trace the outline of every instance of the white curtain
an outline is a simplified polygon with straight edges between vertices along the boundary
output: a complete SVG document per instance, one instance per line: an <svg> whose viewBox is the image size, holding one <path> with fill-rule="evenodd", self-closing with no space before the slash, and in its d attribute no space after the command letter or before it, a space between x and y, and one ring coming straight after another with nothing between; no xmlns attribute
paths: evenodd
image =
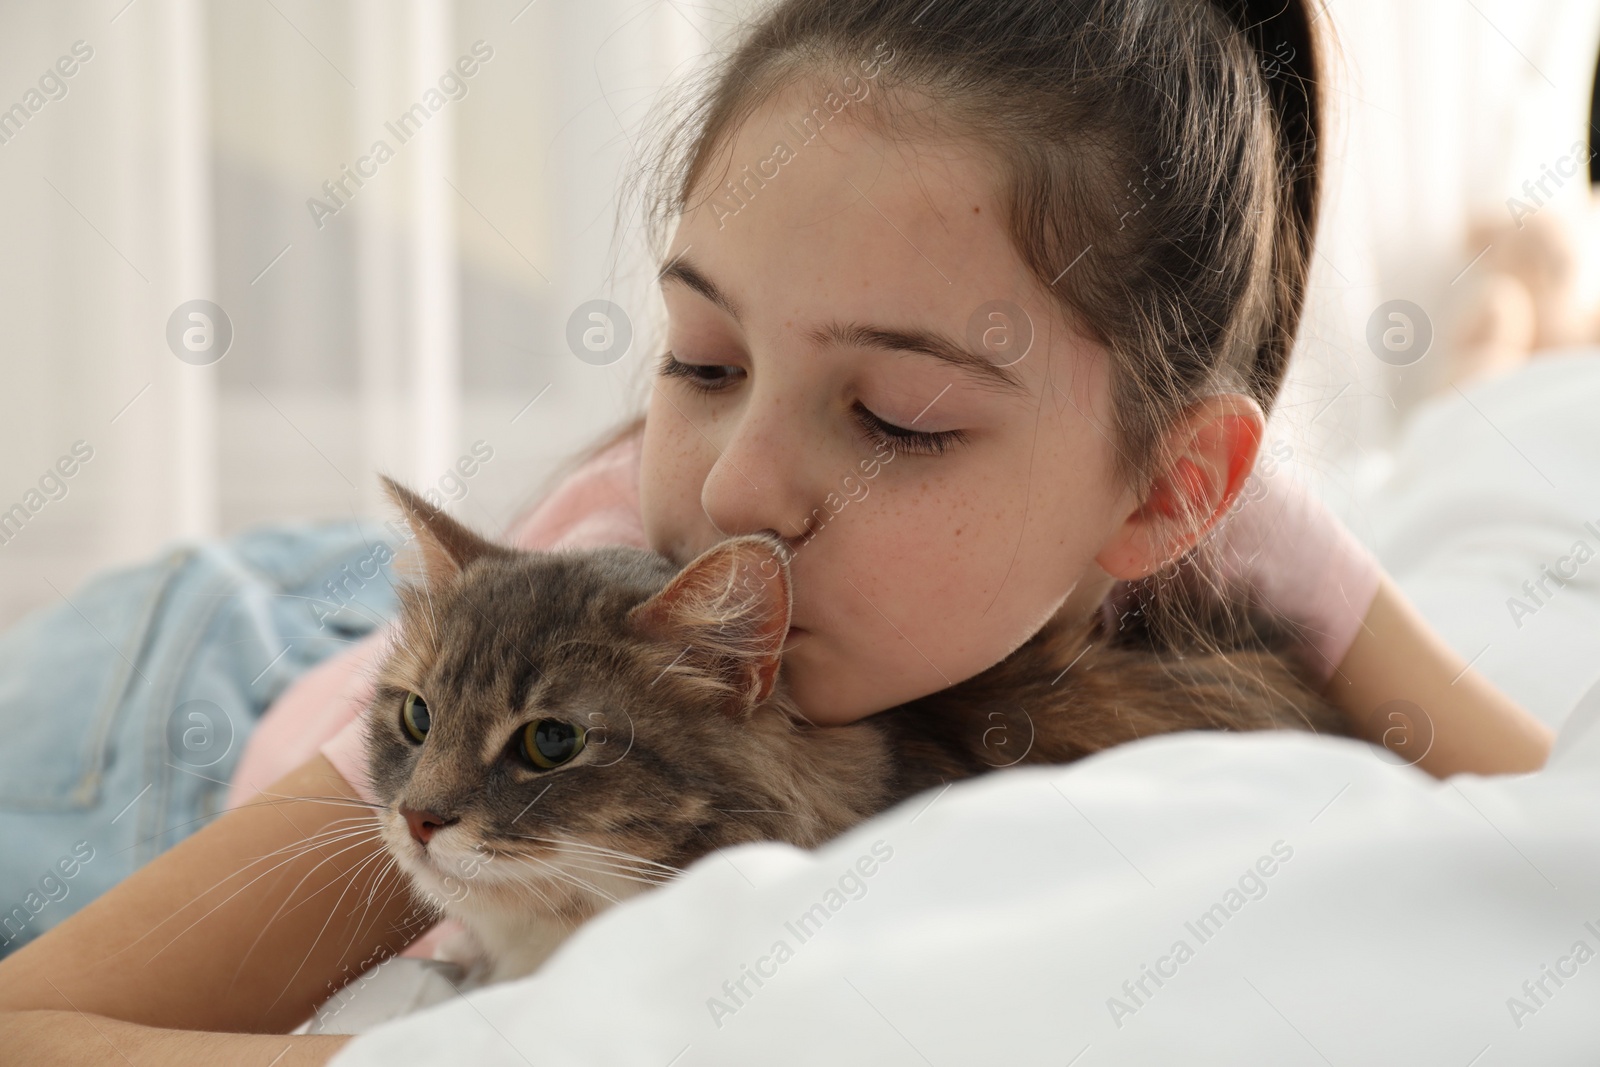
<svg viewBox="0 0 1600 1067"><path fill-rule="evenodd" d="M615 233L619 177L638 161L638 123L662 87L714 47L747 3L668 0L279 0L239 5L183 0L100 0L79 5L0 3L0 106L24 109L0 128L0 387L0 516L21 505L21 529L0 525L0 623L69 591L95 568L145 558L172 539L226 533L268 518L380 514L375 469L436 489L480 441L495 458L442 494L470 521L494 528L537 491L544 471L635 406L655 301L637 224ZM1437 370L1435 360L1396 370L1365 348L1365 322L1379 302L1400 296L1436 309L1474 253L1462 240L1474 212L1493 213L1586 134L1600 10L1577 0L1334 0L1327 17L1340 36L1338 124L1329 145L1330 191L1306 336L1275 428L1332 487L1351 484ZM568 315L591 298L612 299L634 320L636 344L624 359L598 367L574 357L565 340ZM219 304L233 325L231 349L209 366L180 362L167 343L168 318L195 298ZM402 143L388 128L434 91L444 102ZM76 446L93 454L69 478L51 474ZM1581 202L1585 179L1560 188L1557 208ZM440 81L464 58L459 100ZM390 142L392 159L370 159L376 140Z"/></svg>
<svg viewBox="0 0 1600 1067"><path fill-rule="evenodd" d="M112 0L87 5L0 4L0 108L21 104L22 116L0 126L0 188L12 210L0 214L0 396L0 510L24 508L0 528L0 623L67 593L95 568L144 559L172 540L227 533L261 520L384 514L374 471L387 471L438 493L469 521L496 528L536 492L550 467L634 408L655 300L637 225L613 242L619 180L635 157L636 127L662 86L728 28L718 5L619 0L284 0L238 5L189 0ZM590 298L612 299L634 320L636 343L623 359L599 367L577 359L564 341L569 313ZM168 317L196 298L219 304L233 328L231 348L208 366L180 361L167 343ZM68 477L48 474L78 443L93 455ZM470 478L450 474L461 457L488 454ZM381 139L393 157L372 158Z"/></svg>
<svg viewBox="0 0 1600 1067"><path fill-rule="evenodd" d="M1587 151L1590 99L1600 38L1600 5L1590 0L1328 0L1324 17L1334 28L1332 118L1327 146L1328 189L1305 329L1273 432L1289 441L1308 472L1336 502L1346 502L1383 471L1382 455L1409 409L1443 384L1444 353L1439 336L1481 249L1467 246L1467 227L1477 220L1512 222L1507 201L1582 144ZM1433 326L1434 342L1427 355L1407 367L1379 360L1366 341L1367 323L1379 305L1400 298L1421 307ZM1560 185L1547 181L1544 209L1581 220L1588 210L1587 164ZM1361 534L1362 515L1346 515Z"/></svg>

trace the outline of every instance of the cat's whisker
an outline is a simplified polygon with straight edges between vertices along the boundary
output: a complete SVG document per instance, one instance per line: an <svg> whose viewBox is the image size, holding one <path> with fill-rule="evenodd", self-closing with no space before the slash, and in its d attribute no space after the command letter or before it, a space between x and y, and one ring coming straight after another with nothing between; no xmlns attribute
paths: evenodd
<svg viewBox="0 0 1600 1067"><path fill-rule="evenodd" d="M532 874L502 866L500 870L502 877L486 884L493 886L503 885L510 882L531 890L539 890L543 872L534 872L541 876L537 881ZM509 860L512 865L526 866L522 857L506 853L503 858ZM541 893L541 897L553 913L557 908L556 904Z"/></svg>
<svg viewBox="0 0 1600 1067"><path fill-rule="evenodd" d="M367 903L369 907L376 901L378 893L384 881L390 874L398 872L398 859L385 848L381 854L387 857L387 862L385 866L372 881L369 886L367 897Z"/></svg>
<svg viewBox="0 0 1600 1067"><path fill-rule="evenodd" d="M146 838L138 839L121 849L117 850L118 854L160 839L185 828L212 821L216 818L216 814L210 814L172 824L158 833ZM271 800L259 800L255 799L224 810L232 811L257 806L306 799L331 802L339 801L343 798L331 798L287 796L281 795ZM384 805L373 805L358 801L360 807L369 808L382 808Z"/></svg>
<svg viewBox="0 0 1600 1067"><path fill-rule="evenodd" d="M681 873L677 868L660 865L664 870L642 869L626 861L619 861L610 856L588 852L581 849L573 849L573 856L556 856L550 859L534 856L511 856L515 859L532 859L547 863L559 861L579 870L622 878L626 880L655 886L665 884ZM578 861L585 861L599 866L590 866Z"/></svg>
<svg viewBox="0 0 1600 1067"><path fill-rule="evenodd" d="M326 846L345 846L359 844L368 839L377 840L377 827L347 827L330 831L323 831L251 860L247 866L220 879L203 893L196 895L195 900L222 887L231 879L245 875L255 866L273 860L277 861L257 874L217 905L225 904L260 879L275 872L282 867ZM346 848L341 848L335 855L341 854Z"/></svg>
<svg viewBox="0 0 1600 1067"><path fill-rule="evenodd" d="M541 861L547 863L559 863L568 868L606 875L633 882L654 886L662 885L672 881L675 876L670 874L652 871L643 871L608 862L600 857L558 857ZM584 863L581 859L587 859L598 866Z"/></svg>
<svg viewBox="0 0 1600 1067"><path fill-rule="evenodd" d="M540 899L544 904L546 917L555 919L561 922L571 930L576 930L582 921L571 918L569 907L564 907L547 892L551 887L547 872L540 870L525 871L521 872L513 870L508 872L509 877ZM511 857L517 863L527 867L523 857Z"/></svg>
<svg viewBox="0 0 1600 1067"><path fill-rule="evenodd" d="M641 877L652 877L668 881L681 873L674 870L640 866L608 856L578 851L572 852L557 852L550 858L564 860L585 861L603 865L606 869L626 872Z"/></svg>
<svg viewBox="0 0 1600 1067"><path fill-rule="evenodd" d="M517 883L538 898L544 906L544 913L547 918L552 918L564 924L571 930L575 930L580 923L570 918L557 902L546 893L544 885L531 876L511 872Z"/></svg>
<svg viewBox="0 0 1600 1067"><path fill-rule="evenodd" d="M376 836L376 827L347 827L326 832L320 832L312 837L280 848L255 859L244 869L233 872L221 879L205 892L210 893L222 887L231 879L246 874L254 866L274 859L278 861L241 887L233 895L247 888L257 880L285 865L325 846L345 844Z"/></svg>
<svg viewBox="0 0 1600 1067"><path fill-rule="evenodd" d="M670 877L648 875L630 871L620 867L610 866L592 867L570 861L566 861L569 868L601 875L607 875L642 884L653 886L663 885L672 880Z"/></svg>
<svg viewBox="0 0 1600 1067"><path fill-rule="evenodd" d="M323 936L327 931L329 925L333 920L346 895L355 883L354 877L346 877L344 886L341 890L339 896L328 910L327 917L302 958L295 970L285 982L284 986L277 997L268 1006L267 1010L270 1011L282 998L289 990L298 976L314 953ZM362 864L358 864L355 871L358 871L364 866L366 861ZM346 848L336 855L342 854L350 848ZM322 862L328 862L327 859ZM334 857L329 857L330 860Z"/></svg>
<svg viewBox="0 0 1600 1067"><path fill-rule="evenodd" d="M302 849L297 847L302 843L297 843L296 847L298 850L295 854L287 857L261 873L212 907L182 930L175 934L169 942L151 956L151 960L158 956L174 943L183 935L242 893L257 881L287 864L299 858L315 844ZM357 840L355 844L342 848L331 857L327 857L321 861L310 870L306 874L294 888L296 890L304 883L305 879L326 863L347 851L353 848L360 847L364 842L364 840ZM234 872L203 893L196 896L190 903L193 903L222 885L229 879L245 872ZM164 925L169 920L164 920L151 929L120 951L125 951L135 945L145 937L149 936ZM346 831L352 836L359 836L364 838L366 836L359 831ZM176 917L177 912L167 918ZM276 854L274 852L264 859ZM344 838L337 839L342 842ZM327 842L317 842L320 843L329 843ZM277 851L286 851L286 849ZM259 861L251 861L254 863Z"/></svg>
<svg viewBox="0 0 1600 1067"><path fill-rule="evenodd" d="M556 853L642 872L653 872L668 876L676 876L682 873L681 869L675 866L622 852L587 847L581 842L563 842L555 841L543 846Z"/></svg>
<svg viewBox="0 0 1600 1067"><path fill-rule="evenodd" d="M279 905L273 915L262 925L256 937L241 956L233 978L230 982L229 988L231 989L242 972L246 962L269 930L271 925L281 917L292 913L307 901L315 898L315 894L310 894L298 904L285 909L295 892L317 868L313 867L295 886ZM316 845L338 843L355 840L358 845L362 842L358 839L361 835L348 832L335 838L316 841ZM361 868L359 866L345 876L354 882ZM376 827L360 828L365 833L377 838ZM387 850L380 848L374 852L374 857L382 858L387 854ZM303 856L308 849L302 848L298 854ZM313 838L324 838L326 834L317 834ZM366 815L354 818L367 819Z"/></svg>
<svg viewBox="0 0 1600 1067"><path fill-rule="evenodd" d="M680 869L666 864L662 864L610 850L592 850L583 846L582 842L556 842L552 849L559 858L583 860L602 865L601 869L664 881L672 879L682 873Z"/></svg>
<svg viewBox="0 0 1600 1067"><path fill-rule="evenodd" d="M526 861L538 864L551 874L585 891L601 897L613 904L620 903L620 899L594 884L559 865L535 856L521 857Z"/></svg>
<svg viewBox="0 0 1600 1067"><path fill-rule="evenodd" d="M676 874L683 873L680 868L620 850L577 839L521 834L508 834L508 836L575 851L587 851L615 858L643 866L656 868Z"/></svg>
<svg viewBox="0 0 1600 1067"><path fill-rule="evenodd" d="M623 850L576 838L567 837L565 838L545 838L550 842L566 848L587 850L643 864L664 868L680 873L679 868Z"/></svg>
<svg viewBox="0 0 1600 1067"><path fill-rule="evenodd" d="M391 854L391 861L375 880L370 893L375 901L377 892L381 889L385 892L403 892L407 900L414 903L414 899L410 891L412 886L410 878ZM392 923L392 928L398 930L405 926L410 926L420 921L415 915L405 914L398 923ZM395 883L393 889L386 884L391 880ZM431 921L436 921L436 916L430 916Z"/></svg>
<svg viewBox="0 0 1600 1067"><path fill-rule="evenodd" d="M553 880L573 886L585 892L600 895L598 888L584 884L581 879L570 876L558 866L534 856L517 856L511 858L513 862L527 868L534 874L542 876L542 880L547 884ZM608 897L612 903L618 902Z"/></svg>
<svg viewBox="0 0 1600 1067"><path fill-rule="evenodd" d="M296 845L315 840L331 834L343 833L355 829L376 829L380 825L372 812L335 819L324 825L317 833L302 839Z"/></svg>
<svg viewBox="0 0 1600 1067"><path fill-rule="evenodd" d="M355 832L346 831L321 832L303 841L294 843L252 860L246 868L227 875L194 897L192 903L215 891L232 879L247 874L250 866L266 862L280 856L284 857L253 878L202 916L196 922L200 921L247 889L257 881L298 858L308 851L322 845L342 841ZM126 951L160 928L167 920L162 922L119 951Z"/></svg>
<svg viewBox="0 0 1600 1067"><path fill-rule="evenodd" d="M262 855L251 861L252 865L270 860L280 856L292 857L326 844L346 840L353 836L366 833L376 833L378 829L377 825L366 819L370 826L347 826L321 830L314 834L270 852ZM232 872L216 885L210 888L214 889L228 879L243 872Z"/></svg>
<svg viewBox="0 0 1600 1067"><path fill-rule="evenodd" d="M285 915L291 914L296 910L308 903L314 897L308 897L288 908L288 910L282 913ZM380 856L387 854L387 849L383 847L383 841L381 835L374 835L380 847L373 855ZM358 867L347 874L345 879L353 879L355 875L355 871L360 869L359 864ZM363 860L362 863L366 863L369 860Z"/></svg>
<svg viewBox="0 0 1600 1067"><path fill-rule="evenodd" d="M394 857L386 850L380 849L356 868L347 878L352 885L360 885L364 879L368 887L365 900L359 904L360 916L351 928L350 937L345 949L344 955L349 956L355 948L357 940L366 926L367 917L370 913L374 897L373 888L377 880L388 866L394 864ZM347 914L354 917L357 912L357 907L353 906ZM370 868L377 868L374 873L368 873Z"/></svg>
<svg viewBox="0 0 1600 1067"><path fill-rule="evenodd" d="M249 807L305 801L356 808L372 812L386 810L388 805L381 803L371 802L358 798L335 796L279 794L263 791L257 796L264 799L254 799L229 810L240 810Z"/></svg>

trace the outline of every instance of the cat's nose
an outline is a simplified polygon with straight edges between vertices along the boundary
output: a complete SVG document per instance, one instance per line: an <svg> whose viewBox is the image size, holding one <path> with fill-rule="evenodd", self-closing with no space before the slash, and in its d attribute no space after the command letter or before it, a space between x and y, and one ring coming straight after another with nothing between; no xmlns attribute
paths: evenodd
<svg viewBox="0 0 1600 1067"><path fill-rule="evenodd" d="M421 844L426 845L435 833L446 826L459 822L458 818L448 818L433 811L415 809L402 806L399 810L401 815L406 820L412 837Z"/></svg>

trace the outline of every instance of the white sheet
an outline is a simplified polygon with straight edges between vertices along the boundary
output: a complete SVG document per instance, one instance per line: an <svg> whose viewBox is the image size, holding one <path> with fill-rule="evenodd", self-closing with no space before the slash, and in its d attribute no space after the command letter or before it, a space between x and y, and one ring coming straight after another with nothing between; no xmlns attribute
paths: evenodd
<svg viewBox="0 0 1600 1067"><path fill-rule="evenodd" d="M531 978L465 995L359 1036L334 1062L342 1067L407 1063L539 1064L1021 1064L1555 1064L1596 1062L1600 981L1600 731L1591 731L1541 775L1438 782L1355 741L1290 735L1176 735L1132 744L1072 766L1009 771L920 797L812 853L774 844L742 847L702 860L675 883L594 920ZM876 844L879 860L861 890L827 896ZM736 1000L725 987L767 956L769 976ZM792 925L815 903L838 905L814 931ZM1199 918L1219 903L1227 916L1196 928ZM1559 987L1541 968L1572 970ZM1168 971L1161 985L1144 976L1146 966ZM793 957L771 956L781 940Z"/></svg>

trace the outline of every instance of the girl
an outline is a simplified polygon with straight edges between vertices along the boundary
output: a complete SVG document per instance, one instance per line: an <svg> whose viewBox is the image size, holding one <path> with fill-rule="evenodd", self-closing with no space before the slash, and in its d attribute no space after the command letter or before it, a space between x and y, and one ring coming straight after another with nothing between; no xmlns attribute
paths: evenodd
<svg viewBox="0 0 1600 1067"><path fill-rule="evenodd" d="M803 711L818 723L847 723L972 676L1005 656L1049 619L1142 605L1156 634L1193 623L1163 568L1199 560L1213 580L1240 574L1284 614L1307 623L1306 660L1362 737L1384 736L1373 710L1399 699L1426 709L1436 735L1421 764L1434 774L1535 770L1546 758L1550 733L1459 662L1328 514L1282 492L1244 510L1219 555L1193 551L1241 494L1286 366L1303 303L1318 199L1322 100L1309 9L1284 0L787 0L762 17L668 146L674 151L651 187L658 220L675 225L660 275L670 326L647 409L511 537L525 547L635 539L683 562L728 535L771 528L793 545L796 603L783 668ZM360 794L359 754L347 729L269 786L270 801L236 807L0 966L0 994L13 1046L85 1057L160 1051L163 1062L235 1060L324 1063L344 1038L281 1036L374 959L402 949L425 928L398 884L374 877L379 847L358 830L320 850L295 845L340 823ZM334 730L360 706L359 663L369 648L319 672L284 702L311 704L307 729ZM243 886L229 876L281 849L293 858Z"/></svg>

